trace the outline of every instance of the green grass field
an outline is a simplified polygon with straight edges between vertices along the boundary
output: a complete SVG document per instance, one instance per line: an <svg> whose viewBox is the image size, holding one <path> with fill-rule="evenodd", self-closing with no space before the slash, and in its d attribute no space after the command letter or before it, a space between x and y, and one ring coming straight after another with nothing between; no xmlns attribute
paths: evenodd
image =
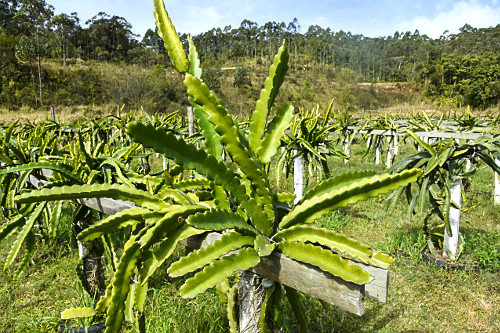
<svg viewBox="0 0 500 333"><path fill-rule="evenodd" d="M425 244L422 228L423 224L419 216L408 218L406 201L401 200L392 214L388 214L385 198L380 197L332 212L317 223L322 226L352 237L392 256L397 260L391 270L388 302L384 304L366 298L366 313L360 317L305 296L311 332L500 332L500 208L493 205L493 172L482 168L474 177L465 193L467 200L464 205L467 209L462 213L461 230L466 241L465 254L480 264L478 270L454 271L442 269L423 262L420 253ZM78 261L78 252L71 240L70 219L64 224L66 232L56 240L38 243L33 262L17 282L10 279L11 270L0 273L0 332L60 332L60 312L67 308L77 306L89 306L92 302L82 288L74 270ZM229 332L224 305L220 302L215 291L211 290L191 300L182 299L177 291L182 281L166 276L166 266L154 275L150 283L145 311L147 332ZM380 173L385 171L384 165L375 166L372 155L363 156L364 145L355 145L352 149L352 159L346 164L341 160L329 161L334 174L356 170L375 169ZM289 304L285 303L285 326L282 332L298 332ZM0 247L0 259L7 256L9 242L1 242ZM283 189L291 191L291 181L281 182ZM124 328L125 332L134 332L132 326ZM312 178L309 187L316 182Z"/></svg>

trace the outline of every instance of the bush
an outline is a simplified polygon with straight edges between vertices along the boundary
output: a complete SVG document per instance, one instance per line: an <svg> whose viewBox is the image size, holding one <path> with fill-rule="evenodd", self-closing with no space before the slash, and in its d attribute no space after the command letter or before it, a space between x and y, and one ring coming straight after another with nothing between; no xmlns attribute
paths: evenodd
<svg viewBox="0 0 500 333"><path fill-rule="evenodd" d="M220 91L221 85L221 81L222 73L220 69L216 68L207 68L207 69L203 71L202 78L205 84L212 89L217 92Z"/></svg>
<svg viewBox="0 0 500 333"><path fill-rule="evenodd" d="M234 80L233 85L239 88L245 85L251 86L252 85L250 77L250 72L248 68L244 67L238 67L234 75Z"/></svg>

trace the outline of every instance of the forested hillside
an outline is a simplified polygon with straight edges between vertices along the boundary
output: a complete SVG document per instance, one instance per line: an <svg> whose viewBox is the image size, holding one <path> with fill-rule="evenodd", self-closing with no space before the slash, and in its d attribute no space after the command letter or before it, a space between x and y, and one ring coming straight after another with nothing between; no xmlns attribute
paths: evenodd
<svg viewBox="0 0 500 333"><path fill-rule="evenodd" d="M228 105L243 112L252 107L248 101L253 100L260 88L252 85L252 81L259 82L256 78L265 74L272 56L284 39L290 50L291 74L283 95L304 107L336 98L337 106L348 109L369 110L396 105L400 102L419 103L423 101L454 107L470 106L477 109L485 109L498 106L500 95L500 26L478 29L465 24L458 34L443 33L439 39L433 39L418 32L396 32L391 36L372 38L318 26L302 27L295 18L292 22L269 22L261 26L250 20L244 20L239 27L228 26L223 29L214 29L193 37L205 65L205 80L210 81L212 87L223 86ZM153 112L170 110L180 107L187 100L179 93L182 81L169 67L162 40L154 30L147 30L142 38L133 34L131 25L125 18L100 12L87 22L81 22L77 13L55 15L53 7L43 0L11 1L0 0L0 107L14 109L24 106L38 108L51 104L71 106L76 105L89 105L124 104L130 107L143 107ZM188 36L182 33L181 40L186 41Z"/></svg>

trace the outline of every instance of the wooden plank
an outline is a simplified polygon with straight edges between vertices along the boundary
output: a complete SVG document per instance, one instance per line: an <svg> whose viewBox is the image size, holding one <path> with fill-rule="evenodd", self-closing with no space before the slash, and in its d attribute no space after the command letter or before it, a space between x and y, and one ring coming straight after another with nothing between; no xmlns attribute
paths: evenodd
<svg viewBox="0 0 500 333"><path fill-rule="evenodd" d="M386 136L403 135L407 132L404 131L400 131L390 130L379 129L381 130L376 129L370 130L365 130L355 126L350 126L347 128L354 131L357 133L373 135L382 135Z"/></svg>
<svg viewBox="0 0 500 333"><path fill-rule="evenodd" d="M37 188L38 188L44 185L44 184L48 182L45 180L40 180L31 174L28 177L28 182L29 182L34 186Z"/></svg>
<svg viewBox="0 0 500 333"><path fill-rule="evenodd" d="M482 136L491 136L491 133L483 133L486 132L490 132L492 128L474 127L471 132L461 133L463 132L457 132L458 128L445 128L451 132L441 131L421 131L413 132L417 135L422 137L443 138L463 139L468 140L473 140L478 138ZM366 130L361 127L355 126L350 126L347 128L361 134L378 135L391 136L396 134L400 136L404 135L406 133L405 131L385 130Z"/></svg>
<svg viewBox="0 0 500 333"><path fill-rule="evenodd" d="M255 273L288 286L301 292L312 296L339 307L342 309L361 316L364 312L364 299L365 285L358 285L341 279L321 270L315 266L293 260L280 253L274 253L269 256L262 258L259 264L249 270ZM222 236L217 233L210 233L207 235L200 235L189 238L185 243L188 246L194 248L203 248L211 244Z"/></svg>
<svg viewBox="0 0 500 333"><path fill-rule="evenodd" d="M134 203L128 201L116 200L108 198L86 198L82 199L77 199L76 201L81 204L104 213L111 215L126 209L135 207Z"/></svg>
<svg viewBox="0 0 500 333"><path fill-rule="evenodd" d="M315 266L293 260L280 253L272 253L270 256L262 258L259 264L250 270L255 273L281 283L299 291L317 298L360 316L364 314L364 297L365 285L360 285L345 281L328 273L321 270Z"/></svg>
<svg viewBox="0 0 500 333"><path fill-rule="evenodd" d="M127 201L118 200L107 198L85 198L75 200L80 204L107 214L114 214L125 209L136 207L134 203ZM38 180L34 175L29 175L28 180L34 187L38 188L47 183L49 181L43 180ZM52 176L52 170L42 170L42 174Z"/></svg>
<svg viewBox="0 0 500 333"><path fill-rule="evenodd" d="M485 135L484 134L476 133L468 133L450 132L426 131L418 131L420 132L415 132L416 135L421 137L440 138L447 138L458 139L473 140Z"/></svg>
<svg viewBox="0 0 500 333"><path fill-rule="evenodd" d="M365 296L374 299L383 303L387 303L389 280L390 274L389 270L376 267L353 261L350 262L361 267L367 271L374 278L372 281L365 285Z"/></svg>

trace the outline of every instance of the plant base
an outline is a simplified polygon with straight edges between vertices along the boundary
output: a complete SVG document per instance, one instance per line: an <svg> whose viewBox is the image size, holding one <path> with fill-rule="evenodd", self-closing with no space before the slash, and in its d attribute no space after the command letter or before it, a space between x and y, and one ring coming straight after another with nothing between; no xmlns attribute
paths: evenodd
<svg viewBox="0 0 500 333"><path fill-rule="evenodd" d="M446 260L440 252L442 252L442 249L435 255L433 255L426 246L421 252L422 259L426 263L434 264L442 268L454 270L459 270L463 271L467 270L478 271L478 265L470 265L451 263L446 261Z"/></svg>

